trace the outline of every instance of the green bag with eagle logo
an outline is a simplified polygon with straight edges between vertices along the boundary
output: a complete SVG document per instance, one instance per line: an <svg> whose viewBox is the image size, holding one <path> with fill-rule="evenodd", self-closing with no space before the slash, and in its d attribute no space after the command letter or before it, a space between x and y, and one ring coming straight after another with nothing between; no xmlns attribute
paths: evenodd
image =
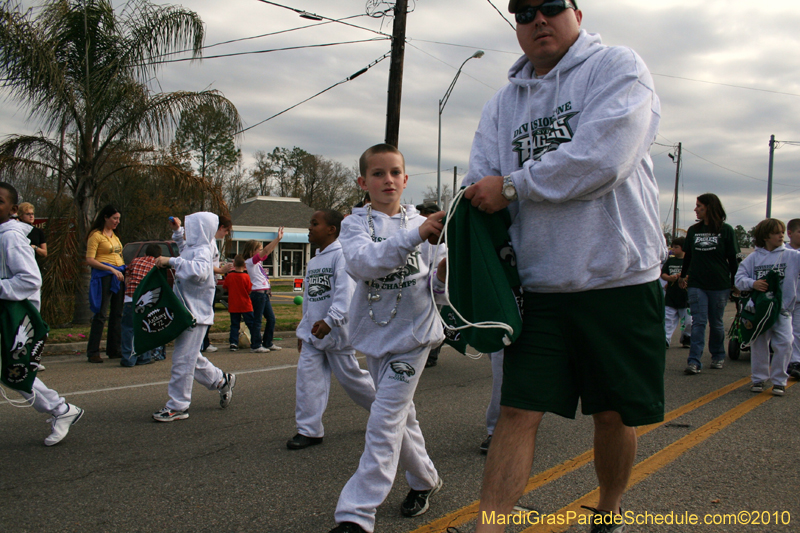
<svg viewBox="0 0 800 533"><path fill-rule="evenodd" d="M134 311L133 316L133 354L138 355L165 345L178 337L183 331L196 325L195 319L177 295L170 288L164 269L155 266L142 280L136 289L133 296Z"/></svg>
<svg viewBox="0 0 800 533"><path fill-rule="evenodd" d="M43 347L49 331L49 327L44 321L36 307L27 300L19 301L0 300L0 350L2 358L2 367L0 381L10 388L32 394L32 386L41 362Z"/></svg>

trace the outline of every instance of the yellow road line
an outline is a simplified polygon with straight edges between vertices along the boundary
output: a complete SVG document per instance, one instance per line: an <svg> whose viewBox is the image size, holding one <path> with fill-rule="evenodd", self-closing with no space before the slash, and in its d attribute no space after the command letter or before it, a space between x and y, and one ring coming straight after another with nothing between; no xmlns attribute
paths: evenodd
<svg viewBox="0 0 800 533"><path fill-rule="evenodd" d="M593 450L591 449L583 453L530 478L524 490L523 494L530 492L588 464L593 459ZM637 428L637 436L641 436L730 392L750 382L750 377L739 380L706 395L666 414L663 422ZM455 527L465 523L477 517L479 505L479 499L468 505L420 527L409 533L440 533L448 527Z"/></svg>
<svg viewBox="0 0 800 533"><path fill-rule="evenodd" d="M756 396L749 399L673 443L634 466L628 485L629 489L666 466L697 445L703 442L757 407L773 397L770 391L765 391ZM555 514L564 516L568 512L581 513L581 505L587 505L595 503L599 497L599 489L595 489L559 510ZM559 533L567 530L573 524L555 525L540 524L525 529L522 533Z"/></svg>

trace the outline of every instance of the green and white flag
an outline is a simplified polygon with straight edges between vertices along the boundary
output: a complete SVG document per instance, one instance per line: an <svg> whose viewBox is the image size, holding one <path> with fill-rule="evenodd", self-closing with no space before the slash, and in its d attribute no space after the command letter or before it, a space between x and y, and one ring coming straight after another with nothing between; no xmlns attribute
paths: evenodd
<svg viewBox="0 0 800 533"><path fill-rule="evenodd" d="M196 320L170 287L163 269L156 267L151 269L138 286L133 296L134 309L133 318L133 355L141 354L164 345L174 340L185 330L195 326Z"/></svg>
<svg viewBox="0 0 800 533"><path fill-rule="evenodd" d="M43 320L40 314L33 304L26 300L21 301L0 300L0 350L2 358L2 367L0 381L13 389L32 394L32 386L41 361L41 357L45 341L49 331L49 327Z"/></svg>

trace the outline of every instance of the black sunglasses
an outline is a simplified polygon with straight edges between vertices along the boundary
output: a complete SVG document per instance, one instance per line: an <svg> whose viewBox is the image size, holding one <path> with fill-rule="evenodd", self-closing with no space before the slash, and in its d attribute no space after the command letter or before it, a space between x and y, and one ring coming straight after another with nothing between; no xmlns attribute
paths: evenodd
<svg viewBox="0 0 800 533"><path fill-rule="evenodd" d="M556 16L568 8L574 9L574 6L567 0L552 0L537 6L528 6L514 14L517 24L529 24L535 19L537 12L541 11L544 16L549 17Z"/></svg>

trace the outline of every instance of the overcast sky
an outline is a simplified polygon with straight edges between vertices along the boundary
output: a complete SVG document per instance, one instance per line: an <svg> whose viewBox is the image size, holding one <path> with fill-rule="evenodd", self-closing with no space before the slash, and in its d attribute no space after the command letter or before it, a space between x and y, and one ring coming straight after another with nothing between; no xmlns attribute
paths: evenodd
<svg viewBox="0 0 800 533"><path fill-rule="evenodd" d="M800 141L800 36L800 10L796 0L776 0L766 3L738 0L617 0L579 0L585 30L601 35L605 44L630 46L641 55L653 74L662 109L660 133L651 151L661 192L661 220L671 226L671 211L676 167L667 155L679 141L683 143L683 166L679 194L679 227L687 228L694 220L692 209L697 195L709 191L720 195L732 225L740 224L749 229L765 216L770 134L780 141ZM345 79L390 51L390 42L378 34L338 23L321 24L301 18L293 11L255 0L185 0L182 5L199 13L207 28L206 45L311 25L305 29L207 48L203 62L165 64L157 78L163 91L218 89L235 104L249 127ZM484 103L507 82L507 70L520 54L514 31L488 0L409 0L414 9L408 16L399 146L406 156L409 183L404 200L419 203L427 187L436 185L438 104L462 62L479 49L486 51L485 57L468 61L442 116L442 174L444 183L452 183L454 166L458 168L459 181L467 169L471 142ZM384 140L389 60L385 59L363 75L245 133L239 141L248 167L255 151L294 146L353 167L362 150ZM781 144L775 153L772 216L785 220L800 216L800 146ZM287 0L278 3L335 19L365 14L368 2L364 0ZM33 132L39 128L26 122L27 110L17 102L7 100L0 111L0 134ZM346 22L390 35L393 21L362 16ZM371 39L384 40L217 58L207 56ZM506 0L491 0L509 20Z"/></svg>

